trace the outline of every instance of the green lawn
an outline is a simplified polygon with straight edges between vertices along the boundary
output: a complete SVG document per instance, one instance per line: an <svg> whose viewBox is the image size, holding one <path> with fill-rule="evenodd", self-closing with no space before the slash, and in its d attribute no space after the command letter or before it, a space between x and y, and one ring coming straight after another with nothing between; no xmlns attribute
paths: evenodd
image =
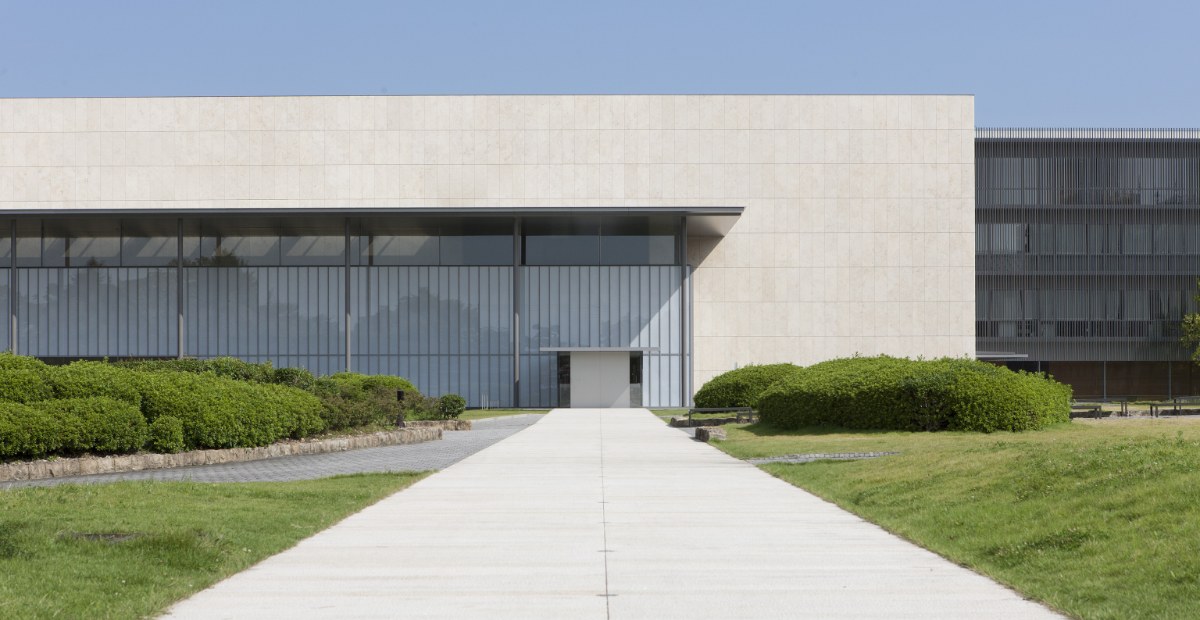
<svg viewBox="0 0 1200 620"><path fill-rule="evenodd" d="M782 434L759 426L727 426L729 440L714 444L739 458L800 453L899 451L899 455L860 461L764 465L766 471L831 501L875 523L1071 615L1084 618L1200 618L1200 419L1083 421L1038 432L981 434L943 433L849 432L827 429Z"/></svg>
<svg viewBox="0 0 1200 620"><path fill-rule="evenodd" d="M530 414L543 414L548 413L548 410L512 409L472 409L464 412L458 416L458 419L467 420L475 420L506 416Z"/></svg>
<svg viewBox="0 0 1200 620"><path fill-rule="evenodd" d="M370 474L300 482L219 484L146 482L0 490L0 618L138 618L156 614L181 599L284 549L421 478L425 474Z"/></svg>

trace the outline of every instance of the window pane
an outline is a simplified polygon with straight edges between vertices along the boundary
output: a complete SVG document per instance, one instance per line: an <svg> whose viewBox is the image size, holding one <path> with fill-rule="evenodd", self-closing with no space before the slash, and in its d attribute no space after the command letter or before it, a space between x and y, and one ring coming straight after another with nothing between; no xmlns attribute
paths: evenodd
<svg viewBox="0 0 1200 620"><path fill-rule="evenodd" d="M344 265L345 259L345 236L323 236L311 235L309 236L285 236L281 238L281 254L282 264L286 266L297 265L320 265L331 266Z"/></svg>
<svg viewBox="0 0 1200 620"><path fill-rule="evenodd" d="M532 219L525 221L524 248L525 265L599 265L599 219L588 217L578 218Z"/></svg>
<svg viewBox="0 0 1200 620"><path fill-rule="evenodd" d="M201 237L201 259L209 259L214 266L266 266L280 264L279 237L273 236L241 236L209 237Z"/></svg>
<svg viewBox="0 0 1200 620"><path fill-rule="evenodd" d="M513 260L513 239L511 234L507 235L445 236L441 238L440 265L511 265Z"/></svg>
<svg viewBox="0 0 1200 620"><path fill-rule="evenodd" d="M174 264L177 258L177 236L138 237L123 237L121 245L121 265L126 266L166 266Z"/></svg>
<svg viewBox="0 0 1200 620"><path fill-rule="evenodd" d="M69 266L76 267L118 266L120 262L121 246L119 237L75 237L69 239L67 246L67 257L69 261Z"/></svg>
<svg viewBox="0 0 1200 620"><path fill-rule="evenodd" d="M407 234L405 235L374 235L367 238L368 242L361 247L367 253L362 264L381 265L438 265L439 238L429 234Z"/></svg>
<svg viewBox="0 0 1200 620"><path fill-rule="evenodd" d="M676 263L676 241L677 219L667 217L609 217L602 220L601 235L601 264L610 265L668 265Z"/></svg>

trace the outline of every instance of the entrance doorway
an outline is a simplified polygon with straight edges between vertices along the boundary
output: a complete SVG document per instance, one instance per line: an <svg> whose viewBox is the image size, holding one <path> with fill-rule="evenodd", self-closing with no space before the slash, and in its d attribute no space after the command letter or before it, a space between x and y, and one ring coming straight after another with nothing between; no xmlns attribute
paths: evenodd
<svg viewBox="0 0 1200 620"><path fill-rule="evenodd" d="M643 352L639 350L570 350L558 352L558 387L560 407L582 408L625 408L642 406L642 382Z"/></svg>

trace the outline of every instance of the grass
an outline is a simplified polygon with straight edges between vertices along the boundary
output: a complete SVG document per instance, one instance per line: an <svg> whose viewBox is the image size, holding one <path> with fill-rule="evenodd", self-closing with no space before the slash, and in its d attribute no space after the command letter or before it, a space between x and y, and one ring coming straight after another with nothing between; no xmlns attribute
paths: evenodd
<svg viewBox="0 0 1200 620"><path fill-rule="evenodd" d="M831 429L811 429L806 432L777 432L759 425L726 426L729 440L714 444L738 458L827 452L900 451L900 455L862 461L764 465L763 469L965 566L970 567L1070 615L1083 618L1191 618L1200 615L1200 433L1200 421L1190 419L1080 421L1038 432L981 434L949 433L847 432Z"/></svg>
<svg viewBox="0 0 1200 620"><path fill-rule="evenodd" d="M472 409L464 412L458 416L458 419L467 420L475 420L507 416L530 414L543 414L548 413L548 410L512 409Z"/></svg>
<svg viewBox="0 0 1200 620"><path fill-rule="evenodd" d="M283 550L372 503L415 482L425 474L369 474L299 482L206 484L194 483L132 482L103 485L68 485L0 491L0 618L138 618L157 614L176 601Z"/></svg>

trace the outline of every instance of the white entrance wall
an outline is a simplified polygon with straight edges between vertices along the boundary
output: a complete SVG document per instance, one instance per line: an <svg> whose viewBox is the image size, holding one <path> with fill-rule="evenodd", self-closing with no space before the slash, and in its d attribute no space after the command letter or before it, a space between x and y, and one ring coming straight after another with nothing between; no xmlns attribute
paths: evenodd
<svg viewBox="0 0 1200 620"><path fill-rule="evenodd" d="M571 351L571 408L628 408L630 401L630 386L629 375L630 353L626 351L618 352L611 352Z"/></svg>

